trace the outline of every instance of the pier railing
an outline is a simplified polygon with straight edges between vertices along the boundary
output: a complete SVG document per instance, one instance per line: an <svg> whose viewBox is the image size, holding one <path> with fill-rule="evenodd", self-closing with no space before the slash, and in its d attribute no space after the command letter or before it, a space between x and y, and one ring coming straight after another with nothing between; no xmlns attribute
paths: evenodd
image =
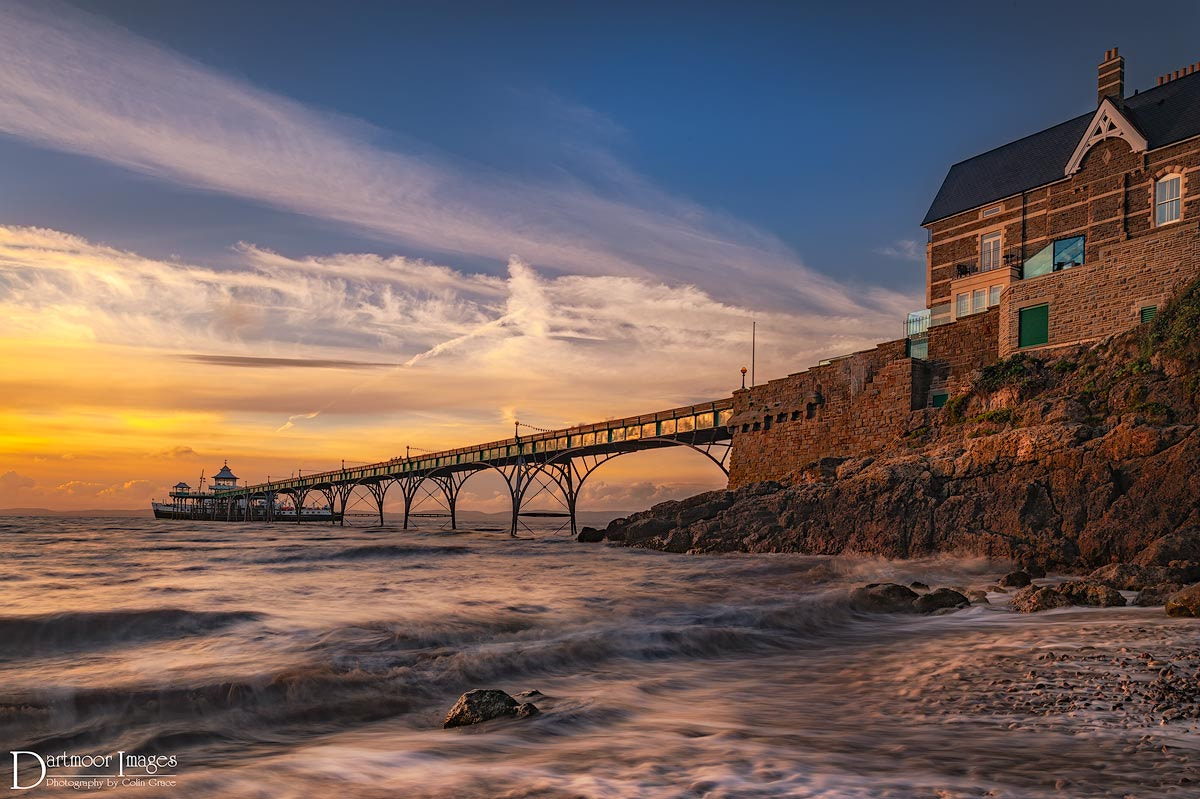
<svg viewBox="0 0 1200 799"><path fill-rule="evenodd" d="M713 438L728 435L724 430L733 414L731 397L720 400L675 408L659 412L540 432L476 445L393 459L367 465L312 473L298 477L242 487L239 493L250 494L307 489L335 482L342 483L384 478L425 472L511 463L524 456L540 455L614 445L646 439L671 440L676 438L692 440L707 433Z"/></svg>

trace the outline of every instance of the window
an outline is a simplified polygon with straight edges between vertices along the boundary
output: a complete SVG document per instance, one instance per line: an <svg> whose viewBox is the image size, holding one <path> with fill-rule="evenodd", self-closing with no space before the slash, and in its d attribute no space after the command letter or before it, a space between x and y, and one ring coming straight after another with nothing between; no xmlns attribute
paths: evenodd
<svg viewBox="0 0 1200 799"><path fill-rule="evenodd" d="M972 313L978 313L987 310L987 289L976 289L973 293L973 304Z"/></svg>
<svg viewBox="0 0 1200 799"><path fill-rule="evenodd" d="M980 237L980 267L981 271L987 271L998 268L1001 264L1001 258L1000 254L1002 234L997 232Z"/></svg>
<svg viewBox="0 0 1200 799"><path fill-rule="evenodd" d="M987 209L983 210L981 216L985 218L996 215L1002 210L1003 206L998 205Z"/></svg>
<svg viewBox="0 0 1200 799"><path fill-rule="evenodd" d="M1020 310L1018 331L1019 347L1027 347L1048 344L1049 304L1043 304Z"/></svg>
<svg viewBox="0 0 1200 799"><path fill-rule="evenodd" d="M1057 240L1048 244L1024 262L1022 274L1024 280L1083 264L1085 259L1085 236L1076 236Z"/></svg>
<svg viewBox="0 0 1200 799"><path fill-rule="evenodd" d="M941 408L945 406L949 397L949 393L936 393L932 395L932 406L935 408Z"/></svg>
<svg viewBox="0 0 1200 799"><path fill-rule="evenodd" d="M1083 235L1054 241L1054 267L1056 271L1082 264L1084 259L1084 245L1085 241Z"/></svg>
<svg viewBox="0 0 1200 799"><path fill-rule="evenodd" d="M1156 226L1179 221L1181 214L1181 175L1169 175L1155 182L1155 222Z"/></svg>
<svg viewBox="0 0 1200 799"><path fill-rule="evenodd" d="M1153 321L1157 315L1157 306L1148 306L1140 309L1140 323L1144 324Z"/></svg>
<svg viewBox="0 0 1200 799"><path fill-rule="evenodd" d="M990 286L989 301L989 307L995 306L999 304L1003 286L1001 285Z"/></svg>
<svg viewBox="0 0 1200 799"><path fill-rule="evenodd" d="M970 314L970 294L965 292L957 295L956 300L956 318L961 318Z"/></svg>

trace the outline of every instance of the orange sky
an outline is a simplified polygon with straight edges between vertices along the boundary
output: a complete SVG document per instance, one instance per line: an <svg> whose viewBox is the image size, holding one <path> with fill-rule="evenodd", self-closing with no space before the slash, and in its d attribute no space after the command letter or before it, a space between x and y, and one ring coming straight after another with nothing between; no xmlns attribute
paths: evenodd
<svg viewBox="0 0 1200 799"><path fill-rule="evenodd" d="M528 174L507 174L250 83L80 10L34 5L0 9L0 148L47 167L24 185L35 194L60 179L64 196L37 205L10 187L0 208L0 507L143 508L175 482L213 473L226 458L245 481L395 457L407 446L436 450L507 438L515 418L542 428L559 428L726 397L740 382L738 368L749 363L751 321L757 321L759 382L898 336L905 314L922 301L894 290L850 285L811 269L777 236L662 187L632 167L606 137L617 129L591 110L569 107L573 132L540 131L571 157ZM722 484L720 471L696 453L680 451L632 455L602 467L584 493L582 507L634 509ZM503 496L473 477L462 500L465 509L505 510ZM914 251L900 253L895 268L917 270ZM255 245L255 237L288 249L286 255ZM437 264L408 255L440 253Z"/></svg>
<svg viewBox="0 0 1200 799"><path fill-rule="evenodd" d="M0 275L8 289L0 300L0 507L139 508L181 478L190 482L229 459L241 478L252 480L398 456L406 445L435 450L509 437L514 417L541 427L555 427L656 410L723 396L738 385L738 369L747 359L750 310L726 305L693 287L673 287L627 277L548 277L515 259L505 279L468 274L421 262L359 254L298 261L243 246L239 270L219 270L177 261L157 261L50 230L0 227ZM719 486L721 475L699 455L679 452L620 458L596 474L591 507L623 507ZM876 339L854 318L759 313L759 376L779 376L827 355L871 345ZM492 489L468 486L464 508L504 510Z"/></svg>

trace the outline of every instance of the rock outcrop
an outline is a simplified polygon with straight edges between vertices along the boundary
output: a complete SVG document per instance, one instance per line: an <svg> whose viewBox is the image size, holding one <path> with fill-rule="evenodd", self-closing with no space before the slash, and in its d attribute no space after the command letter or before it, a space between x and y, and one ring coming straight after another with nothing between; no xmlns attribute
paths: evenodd
<svg viewBox="0 0 1200 799"><path fill-rule="evenodd" d="M1070 607L1072 603L1070 599L1051 587L1042 587L1031 585L1018 592L1011 601L1011 608L1017 612L1029 613L1063 607Z"/></svg>
<svg viewBox="0 0 1200 799"><path fill-rule="evenodd" d="M904 586L892 583L872 584L853 590L850 597L851 607L862 612L885 613L915 613L913 603L919 596L916 592Z"/></svg>
<svg viewBox="0 0 1200 799"><path fill-rule="evenodd" d="M965 608L971 604L970 599L957 591L947 588L939 588L929 593L920 595L913 603L914 610L919 613L933 613L944 610Z"/></svg>
<svg viewBox="0 0 1200 799"><path fill-rule="evenodd" d="M767 482L666 503L612 523L603 534L607 540L674 552L800 552L812 554L864 553L893 558L912 558L947 552L1008 559L1040 575L1042 568L1083 573L1115 562L1163 568L1174 562L1200 562L1200 344L1188 319L1200 317L1200 281L1154 324L1088 347L1067 348L1048 355L1016 357L976 376L975 385L952 409L913 411L908 434L874 457L845 459L806 482L789 485ZM1095 581L1119 589L1130 582L1115 574ZM1154 583L1180 582L1175 574L1165 574Z"/></svg>
<svg viewBox="0 0 1200 799"><path fill-rule="evenodd" d="M1165 610L1168 616L1193 617L1200 617L1200 582L1171 595L1166 601Z"/></svg>
<svg viewBox="0 0 1200 799"><path fill-rule="evenodd" d="M1072 605L1100 607L1125 606L1126 600L1117 589L1107 585L1095 583L1088 581L1075 581L1062 584L1056 587L1057 592L1068 599Z"/></svg>
<svg viewBox="0 0 1200 799"><path fill-rule="evenodd" d="M861 612L880 613L911 613L930 614L968 607L971 603L969 599L959 592L948 588L939 588L933 591L919 594L908 587L893 583L871 584L852 590L850 597L850 603L852 608Z"/></svg>
<svg viewBox="0 0 1200 799"><path fill-rule="evenodd" d="M998 584L1003 587L1009 588L1010 587L1022 588L1031 584L1031 575L1024 571L1015 571L1007 574L1001 578Z"/></svg>
<svg viewBox="0 0 1200 799"><path fill-rule="evenodd" d="M537 714L539 708L529 703L519 703L511 696L504 691L491 689L477 689L462 694L446 716L443 723L443 728L451 728L476 724L503 717L525 717Z"/></svg>

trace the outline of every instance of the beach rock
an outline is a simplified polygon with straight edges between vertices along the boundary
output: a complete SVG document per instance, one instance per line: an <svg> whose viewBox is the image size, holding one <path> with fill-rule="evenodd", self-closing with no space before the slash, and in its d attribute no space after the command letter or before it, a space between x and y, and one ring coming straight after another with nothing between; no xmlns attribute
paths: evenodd
<svg viewBox="0 0 1200 799"><path fill-rule="evenodd" d="M1195 617L1200 616L1200 582L1172 594L1165 603L1165 610L1168 616L1187 617Z"/></svg>
<svg viewBox="0 0 1200 799"><path fill-rule="evenodd" d="M970 605L970 600L962 594L949 588L940 588L927 594L920 595L912 604L915 611L919 613L931 613L944 609L957 609L966 607Z"/></svg>
<svg viewBox="0 0 1200 799"><path fill-rule="evenodd" d="M608 527L604 530L604 538L610 541L620 543L625 543L625 529L628 523L628 518L620 518L610 522Z"/></svg>
<svg viewBox="0 0 1200 799"><path fill-rule="evenodd" d="M968 590L966 595L972 604L991 604L987 598L987 592L979 589Z"/></svg>
<svg viewBox="0 0 1200 799"><path fill-rule="evenodd" d="M1174 583L1167 583L1142 588L1135 599L1133 605L1141 607L1163 606L1171 595L1181 590L1182 585Z"/></svg>
<svg viewBox="0 0 1200 799"><path fill-rule="evenodd" d="M1031 585L1031 577L1026 571L1015 571L1007 574L999 580L999 585L1006 587L1024 587Z"/></svg>
<svg viewBox="0 0 1200 799"><path fill-rule="evenodd" d="M1067 598L1073 605L1101 607L1126 606L1126 601L1119 591L1108 585L1094 583L1087 581L1075 581L1062 584L1056 587L1057 592Z"/></svg>
<svg viewBox="0 0 1200 799"><path fill-rule="evenodd" d="M443 724L443 728L452 728L482 723L496 718L517 716L524 717L538 712L536 707L527 703L521 704L504 691L489 689L476 689L463 694L447 714Z"/></svg>
<svg viewBox="0 0 1200 799"><path fill-rule="evenodd" d="M1090 582L1107 585L1120 590L1139 590L1145 585L1161 581L1151 574L1152 569L1142 565L1123 563L1117 563L1100 567L1089 574L1086 579Z"/></svg>
<svg viewBox="0 0 1200 799"><path fill-rule="evenodd" d="M855 589L850 595L850 604L856 611L877 613L910 613L916 611L912 603L918 598L918 594L907 587L892 582L882 584L871 584Z"/></svg>
<svg viewBox="0 0 1200 799"><path fill-rule="evenodd" d="M909 588L915 591L929 591L930 589L929 585L919 581L914 581L909 583Z"/></svg>
<svg viewBox="0 0 1200 799"><path fill-rule="evenodd" d="M587 526L585 526L580 531L577 537L578 541L586 543L594 543L603 541L606 536L606 531Z"/></svg>
<svg viewBox="0 0 1200 799"><path fill-rule="evenodd" d="M762 436L761 443L780 454L778 468L734 469L733 488L658 506L611 523L606 537L614 541L632 529L627 545L656 549L679 549L687 540L672 533L680 528L690 535L689 553L802 553L814 555L868 554L884 558L922 558L943 553L1010 561L1033 581L1045 570L1084 573L1113 562L1165 567L1175 561L1200 561L1200 419L1195 388L1199 363L1165 352L1151 352L1152 369L1130 373L1127 366L1141 351L1140 333L1133 331L1060 354L1057 363L1088 363L1088 368L1056 370L1035 357L1024 361L1022 382L995 391L975 386L964 389L966 418L1004 408L1012 411L1010 423L985 427L933 408L913 412L907 428L921 435L896 437L865 457L803 465L789 465L782 433ZM1138 412L1138 406L1154 404L1168 409L1158 415ZM777 472L781 482L747 482ZM742 409L754 417L766 411Z"/></svg>
<svg viewBox="0 0 1200 799"><path fill-rule="evenodd" d="M1039 587L1030 585L1024 588L1015 595L1011 601L1011 606L1013 610L1024 613L1031 613L1061 607L1069 607L1072 603L1068 598L1051 587Z"/></svg>
<svg viewBox="0 0 1200 799"><path fill-rule="evenodd" d="M1156 538L1140 551L1135 559L1136 563L1143 565L1168 565L1173 561L1200 561L1200 527L1190 526Z"/></svg>
<svg viewBox="0 0 1200 799"><path fill-rule="evenodd" d="M674 526L670 520L651 517L647 517L631 520L624 528L624 542L633 544L655 538L672 530Z"/></svg>
<svg viewBox="0 0 1200 799"><path fill-rule="evenodd" d="M1200 580L1200 563L1176 560L1163 565L1145 565L1125 563L1111 564L1099 568L1087 576L1086 581L1109 585L1119 590L1139 590L1146 586L1168 583L1177 583L1183 585Z"/></svg>

